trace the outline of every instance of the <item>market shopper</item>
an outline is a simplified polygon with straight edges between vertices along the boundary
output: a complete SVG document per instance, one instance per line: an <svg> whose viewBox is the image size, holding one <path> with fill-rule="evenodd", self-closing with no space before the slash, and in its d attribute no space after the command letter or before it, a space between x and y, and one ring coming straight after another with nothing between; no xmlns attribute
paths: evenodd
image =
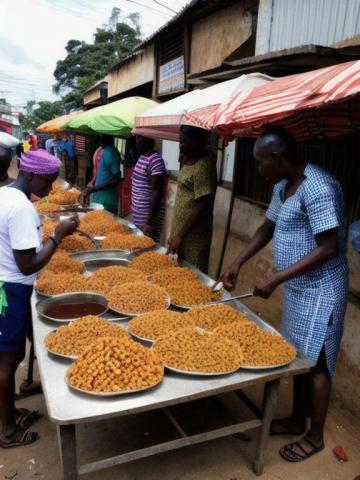
<svg viewBox="0 0 360 480"><path fill-rule="evenodd" d="M76 217L61 222L46 244L42 248L40 219L30 200L31 193L42 198L48 194L60 168L60 160L43 150L28 151L22 155L19 175L13 183L0 189L0 353L0 413L1 423L0 446L5 448L32 443L38 439L37 433L26 431L38 417L38 413L23 409L15 409L14 399L15 389L15 373L25 354L26 333L31 315L30 300L36 275L49 261L63 238L74 232L79 223Z"/></svg>
<svg viewBox="0 0 360 480"><path fill-rule="evenodd" d="M173 221L170 236L169 253L179 253L184 258L202 271L207 272L209 259L212 231L214 198L217 186L217 174L215 161L211 158L206 150L208 132L203 129L187 126L182 126L180 134L180 145L181 163L178 181L178 188L175 201Z"/></svg>
<svg viewBox="0 0 360 480"><path fill-rule="evenodd" d="M160 154L154 149L154 140L152 139L137 135L135 139L137 151L140 155L134 168L132 178L131 208L134 224L143 230L144 234L153 238L159 242L165 212L164 201L164 181L166 170L164 161Z"/></svg>
<svg viewBox="0 0 360 480"><path fill-rule="evenodd" d="M317 166L304 163L297 153L295 140L287 130L278 127L267 130L255 143L254 152L260 173L275 184L271 201L264 223L256 232L249 244L223 276L225 288L232 290L243 265L272 240L276 273L255 287L254 294L267 299L279 285L285 284L285 291L282 330L284 335L300 352L316 363L311 374L294 377L294 408L291 417L272 422L272 434L301 434L305 432L307 417L311 417L311 430L302 438L281 448L280 453L283 458L292 462L303 461L324 448L324 429L331 389L331 378L334 373L342 335L348 288L348 270L345 252L344 207L341 187L335 178Z"/></svg>
<svg viewBox="0 0 360 480"><path fill-rule="evenodd" d="M14 180L10 178L8 172L12 159L11 150L2 146L0 146L0 187L6 186Z"/></svg>
<svg viewBox="0 0 360 480"><path fill-rule="evenodd" d="M58 143L58 155L62 162L64 166L65 179L72 185L75 183L78 173L78 159L74 145L69 136L65 134L62 139Z"/></svg>
<svg viewBox="0 0 360 480"><path fill-rule="evenodd" d="M104 208L114 214L117 214L118 210L118 199L117 186L121 179L121 174L120 167L121 159L119 151L114 147L114 137L107 135L102 135L102 143L103 151L99 163L95 182L93 186L89 186L84 190L83 195L84 199L87 199L92 194L92 201L102 204Z"/></svg>

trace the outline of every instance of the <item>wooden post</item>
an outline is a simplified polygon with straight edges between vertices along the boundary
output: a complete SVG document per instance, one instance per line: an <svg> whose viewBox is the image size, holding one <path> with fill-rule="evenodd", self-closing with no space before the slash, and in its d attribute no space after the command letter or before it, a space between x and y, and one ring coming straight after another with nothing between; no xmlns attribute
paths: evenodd
<svg viewBox="0 0 360 480"><path fill-rule="evenodd" d="M262 425L258 435L255 458L253 466L253 469L256 475L261 475L263 472L265 451L269 435L270 427L273 416L274 408L277 403L279 389L280 383L280 379L275 379L277 380L270 381L265 384L263 403L263 408Z"/></svg>
<svg viewBox="0 0 360 480"><path fill-rule="evenodd" d="M63 473L63 480L78 480L77 464L76 443L76 436L75 425L57 425L57 430L61 465Z"/></svg>

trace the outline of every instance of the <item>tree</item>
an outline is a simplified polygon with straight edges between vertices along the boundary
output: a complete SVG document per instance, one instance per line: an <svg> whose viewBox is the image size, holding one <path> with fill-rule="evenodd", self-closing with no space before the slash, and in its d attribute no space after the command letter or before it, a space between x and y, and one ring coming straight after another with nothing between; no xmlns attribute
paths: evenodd
<svg viewBox="0 0 360 480"><path fill-rule="evenodd" d="M23 131L35 131L37 127L43 123L66 113L65 112L63 101L61 100L53 102L47 101L42 101L37 104L32 100L27 102L26 108L26 112L25 116L21 118L21 126Z"/></svg>
<svg viewBox="0 0 360 480"><path fill-rule="evenodd" d="M64 93L63 100L67 106L78 107L82 106L82 98L86 90L94 83L104 77L112 65L116 64L129 54L140 40L139 14L134 13L125 18L121 22L121 10L118 8L113 8L108 24L96 30L93 43L88 43L74 39L69 40L65 48L67 53L65 59L57 62L54 74L56 81L54 88L55 93Z"/></svg>

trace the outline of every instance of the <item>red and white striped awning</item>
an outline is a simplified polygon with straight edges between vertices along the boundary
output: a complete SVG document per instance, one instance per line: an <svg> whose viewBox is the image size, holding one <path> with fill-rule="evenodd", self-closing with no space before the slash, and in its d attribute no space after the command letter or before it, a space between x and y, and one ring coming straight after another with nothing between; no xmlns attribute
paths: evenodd
<svg viewBox="0 0 360 480"><path fill-rule="evenodd" d="M259 73L245 75L202 89L194 90L163 103L136 116L135 121L135 126L133 133L154 138L179 141L180 125L192 125L209 130L213 128L213 122L214 116L219 107L233 95L238 94L241 98L245 98L255 87L273 81L273 78Z"/></svg>
<svg viewBox="0 0 360 480"><path fill-rule="evenodd" d="M281 125L289 129L300 142L311 138L325 136L338 136L354 132L360 128L360 61L358 60L299 74L283 77L255 88L244 99L241 95L235 94L217 110L214 120L214 130L223 137L242 136L254 137L259 135L263 129L269 126Z"/></svg>

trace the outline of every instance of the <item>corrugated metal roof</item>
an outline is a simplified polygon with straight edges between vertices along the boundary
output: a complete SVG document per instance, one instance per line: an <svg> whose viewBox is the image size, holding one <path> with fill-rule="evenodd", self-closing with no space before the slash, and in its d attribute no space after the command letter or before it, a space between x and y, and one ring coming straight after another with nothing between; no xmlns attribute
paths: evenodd
<svg viewBox="0 0 360 480"><path fill-rule="evenodd" d="M270 34L269 51L275 51L307 44L313 44L329 46L338 41L352 37L360 33L360 0L272 0L273 9L272 14L272 20Z"/></svg>

